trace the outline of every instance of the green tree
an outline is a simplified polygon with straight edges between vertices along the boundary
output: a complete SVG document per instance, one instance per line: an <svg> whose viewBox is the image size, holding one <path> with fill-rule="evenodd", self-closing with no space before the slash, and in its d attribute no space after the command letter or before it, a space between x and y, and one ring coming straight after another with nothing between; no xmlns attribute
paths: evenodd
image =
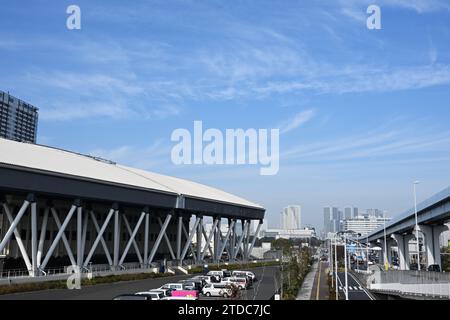
<svg viewBox="0 0 450 320"><path fill-rule="evenodd" d="M278 250L282 250L283 254L286 255L290 255L292 250L292 244L290 240L281 238L272 242L272 247Z"/></svg>

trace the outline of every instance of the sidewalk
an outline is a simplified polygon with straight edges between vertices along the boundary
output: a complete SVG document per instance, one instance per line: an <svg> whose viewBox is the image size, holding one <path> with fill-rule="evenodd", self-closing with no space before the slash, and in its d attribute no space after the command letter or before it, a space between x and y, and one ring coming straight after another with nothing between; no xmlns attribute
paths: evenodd
<svg viewBox="0 0 450 320"><path fill-rule="evenodd" d="M315 262L312 267L310 272L306 276L297 296L296 300L311 300L312 294L312 290L314 285L314 281L319 267L319 263Z"/></svg>

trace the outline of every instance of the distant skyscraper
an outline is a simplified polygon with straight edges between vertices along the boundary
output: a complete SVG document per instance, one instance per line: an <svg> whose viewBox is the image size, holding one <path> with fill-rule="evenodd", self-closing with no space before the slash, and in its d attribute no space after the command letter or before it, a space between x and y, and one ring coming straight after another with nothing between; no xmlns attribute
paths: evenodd
<svg viewBox="0 0 450 320"><path fill-rule="evenodd" d="M353 218L352 217L352 207L345 207L344 210L344 218L345 220Z"/></svg>
<svg viewBox="0 0 450 320"><path fill-rule="evenodd" d="M340 224L342 213L339 209L340 208L330 206L328 207L324 207L324 232L325 234L339 232L340 230Z"/></svg>
<svg viewBox="0 0 450 320"><path fill-rule="evenodd" d="M324 218L323 227L323 231L325 235L331 232L331 207L324 207L324 214L323 212Z"/></svg>
<svg viewBox="0 0 450 320"><path fill-rule="evenodd" d="M379 218L383 218L385 214L385 211L377 209L367 209L366 214L365 216L368 217Z"/></svg>
<svg viewBox="0 0 450 320"><path fill-rule="evenodd" d="M359 213L358 209L359 208L355 207L353 209L353 218L354 218L358 217Z"/></svg>
<svg viewBox="0 0 450 320"><path fill-rule="evenodd" d="M283 209L282 216L282 229L286 230L290 230L301 229L301 206L297 205L290 205Z"/></svg>
<svg viewBox="0 0 450 320"><path fill-rule="evenodd" d="M35 107L0 90L0 137L18 141L36 143L37 126L38 118L38 109Z"/></svg>

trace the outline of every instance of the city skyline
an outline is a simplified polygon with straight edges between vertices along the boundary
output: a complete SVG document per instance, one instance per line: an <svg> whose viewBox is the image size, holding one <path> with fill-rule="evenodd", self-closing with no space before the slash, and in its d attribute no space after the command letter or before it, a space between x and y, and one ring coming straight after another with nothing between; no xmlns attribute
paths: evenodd
<svg viewBox="0 0 450 320"><path fill-rule="evenodd" d="M239 195L265 206L270 225L279 221L279 210L289 203L302 203L303 223L322 226L322 208L329 203L344 205L355 202L359 208L383 207L393 217L413 207L413 181L421 180L417 194L419 202L447 187L450 179L450 138L446 119L450 118L450 110L446 104L450 97L449 10L445 1L433 0L428 2L382 1L383 30L367 30L366 22L368 2L342 1L327 3L286 1L282 6L269 1L249 2L237 4L218 2L201 3L177 1L142 3L132 7L113 0L106 5L83 0L77 3L82 11L81 30L67 30L65 4L43 1L28 3L25 11L21 0L2 8L4 14L0 26L0 62L7 77L0 78L0 89L34 105L40 109L38 143L98 156L131 166L201 182ZM222 130L229 128L280 128L280 171L275 177L261 177L254 166L175 166L170 162L171 132L178 128L191 128L195 120L203 120L205 126Z"/></svg>

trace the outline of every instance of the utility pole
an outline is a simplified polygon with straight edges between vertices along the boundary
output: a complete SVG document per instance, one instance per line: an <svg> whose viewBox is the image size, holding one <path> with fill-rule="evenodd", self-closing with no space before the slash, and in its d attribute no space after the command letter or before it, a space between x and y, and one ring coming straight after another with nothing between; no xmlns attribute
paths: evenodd
<svg viewBox="0 0 450 320"><path fill-rule="evenodd" d="M335 249L334 247L335 253L335 273L336 271L335 278L335 284L336 300L338 300L338 277L337 273L338 271L337 254L337 240L336 236L334 237L335 243Z"/></svg>
<svg viewBox="0 0 450 320"><path fill-rule="evenodd" d="M418 271L422 270L421 269L420 260L420 254L419 237L419 233L418 235L419 229L418 225L417 208L417 200L416 189L416 185L419 184L419 181L415 181L414 184L414 198L415 216L415 228L417 252L417 259Z"/></svg>
<svg viewBox="0 0 450 320"><path fill-rule="evenodd" d="M332 238L330 238L330 256L329 254L330 258L331 273L332 279L332 286L334 286L334 276L333 259L333 245ZM335 256L334 258L336 258ZM319 262L320 264L320 261Z"/></svg>
<svg viewBox="0 0 450 320"><path fill-rule="evenodd" d="M347 246L346 235L344 232L344 260L345 266L344 264L345 272L345 294L346 300L350 300L348 298L348 271L347 254Z"/></svg>
<svg viewBox="0 0 450 320"><path fill-rule="evenodd" d="M282 253L281 260L281 283L280 296L280 300L283 300L283 288L284 284L283 267L283 255Z"/></svg>

